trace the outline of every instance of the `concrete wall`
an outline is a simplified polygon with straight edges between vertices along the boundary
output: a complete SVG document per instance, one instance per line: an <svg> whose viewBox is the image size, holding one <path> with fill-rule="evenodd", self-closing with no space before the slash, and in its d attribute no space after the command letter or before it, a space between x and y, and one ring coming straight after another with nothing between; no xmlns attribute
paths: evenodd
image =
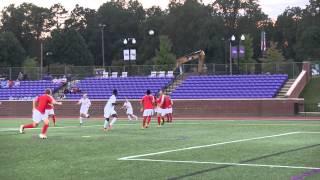
<svg viewBox="0 0 320 180"><path fill-rule="evenodd" d="M304 62L303 65L302 71L296 79L295 81L288 91L285 96L289 98L298 98L300 94L308 83L310 81L311 77L311 66L310 62Z"/></svg>
<svg viewBox="0 0 320 180"><path fill-rule="evenodd" d="M189 117L187 118L197 117L238 116L291 116L295 115L295 108L300 108L300 111L303 111L303 99L249 99L245 100L241 99L209 100L174 100L174 113L176 117ZM4 101L0 107L0 117L31 117L32 112L32 103L29 101ZM61 117L77 117L79 113L79 105L76 105L76 101L64 101L62 106L56 106L55 110L57 115ZM93 101L92 106L90 110L90 114L95 117L103 117L103 109L106 101ZM135 114L141 116L139 101L132 101ZM116 110L120 116L125 117L125 111L118 106ZM300 107L295 107L298 103Z"/></svg>

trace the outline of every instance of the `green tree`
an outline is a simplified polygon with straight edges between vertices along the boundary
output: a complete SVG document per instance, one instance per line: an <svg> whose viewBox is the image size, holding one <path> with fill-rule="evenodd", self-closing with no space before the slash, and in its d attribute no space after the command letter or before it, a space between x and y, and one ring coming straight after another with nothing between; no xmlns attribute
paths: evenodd
<svg viewBox="0 0 320 180"><path fill-rule="evenodd" d="M18 40L14 35L12 32L4 32L0 33L0 65L5 66L3 65L14 66L21 66L22 63L25 58L25 51L24 49Z"/></svg>
<svg viewBox="0 0 320 180"><path fill-rule="evenodd" d="M245 50L244 58L241 61L241 63L256 63L256 62L253 58L254 53L253 52L253 39L248 33L246 36L245 34L245 39L242 44L244 46Z"/></svg>
<svg viewBox="0 0 320 180"><path fill-rule="evenodd" d="M319 61L320 59L320 27L312 26L305 29L302 34L298 39L298 42L296 48L295 48L297 52L297 60L301 61L306 60L314 60Z"/></svg>
<svg viewBox="0 0 320 180"><path fill-rule="evenodd" d="M159 50L156 50L156 55L153 59L154 64L159 65L171 65L175 64L176 58L176 56L171 52L172 48L172 43L168 36L163 36L163 35L159 37L160 41L160 43Z"/></svg>
<svg viewBox="0 0 320 180"><path fill-rule="evenodd" d="M52 52L52 56L50 58L53 62L62 63L60 64L80 65L78 66L85 65L93 65L93 58L91 53L84 39L78 31L72 30L60 31L56 30L52 33L52 37L48 42L46 47L46 51L51 52Z"/></svg>
<svg viewBox="0 0 320 180"><path fill-rule="evenodd" d="M39 78L40 73L40 69L38 64L36 60L36 58L32 58L28 57L24 60L22 65L24 74L27 75L28 79L34 80Z"/></svg>

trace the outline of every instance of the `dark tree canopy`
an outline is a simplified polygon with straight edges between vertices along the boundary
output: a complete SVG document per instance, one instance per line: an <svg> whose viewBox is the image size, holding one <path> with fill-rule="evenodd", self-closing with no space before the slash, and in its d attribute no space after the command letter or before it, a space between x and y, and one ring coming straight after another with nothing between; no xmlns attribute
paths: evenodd
<svg viewBox="0 0 320 180"><path fill-rule="evenodd" d="M154 56L159 56L160 42L160 37L167 37L167 41L172 42L171 57L179 57L201 49L205 51L207 63L226 63L229 56L229 42L231 35L235 35L238 41L242 34L250 37L250 41L243 42L250 51L242 62L258 62L262 55L260 45L261 31L266 31L267 47L271 47L271 42L275 42L277 50L288 60L301 61L306 59L313 60L319 60L319 53L320 4L319 0L310 0L309 4L304 9L297 7L288 7L274 22L262 11L258 0L216 0L206 5L200 0L170 0L168 8L164 10L155 6L145 10L138 0L111 0L103 4L96 10L83 7L77 5L69 12L60 4L55 4L49 8L42 8L34 4L24 3L18 6L10 5L1 11L1 23L0 28L1 36L0 65L20 66L26 57L35 58L36 61L40 62L40 43L44 44L45 52L53 52L52 56L47 57L45 64L56 63L79 65L102 65L102 40L104 44L104 55L106 65L123 64L123 49L132 48L137 49L137 64L154 64ZM123 39L135 38L136 44L129 43L124 46ZM153 30L155 34L149 35L149 30Z"/></svg>

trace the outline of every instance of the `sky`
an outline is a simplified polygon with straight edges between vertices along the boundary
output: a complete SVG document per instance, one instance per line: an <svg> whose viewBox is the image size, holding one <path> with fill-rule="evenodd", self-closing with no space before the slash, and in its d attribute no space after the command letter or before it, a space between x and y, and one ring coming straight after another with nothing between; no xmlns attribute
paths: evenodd
<svg viewBox="0 0 320 180"><path fill-rule="evenodd" d="M38 6L44 7L48 7L48 8L52 5L56 3L60 3L69 11L73 9L75 5L76 4L93 9L98 9L100 5L104 4L103 3L109 1L107 0L0 0L0 10L1 10L5 7L11 4L19 5L24 2L32 3ZM284 11L286 7L291 6L289 7L298 6L304 8L306 4L308 4L309 0L259 0L262 9L264 13L268 14L272 19L276 19L278 15L279 15ZM148 8L154 5L157 5L164 9L167 7L169 0L137 0L140 1L145 8ZM213 0L203 0L203 2L207 4L208 3L215 1Z"/></svg>

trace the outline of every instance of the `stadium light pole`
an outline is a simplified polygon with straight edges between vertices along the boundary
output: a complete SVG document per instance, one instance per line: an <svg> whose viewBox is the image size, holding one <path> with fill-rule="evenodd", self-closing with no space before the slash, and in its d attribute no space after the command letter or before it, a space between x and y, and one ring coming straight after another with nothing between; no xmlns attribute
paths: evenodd
<svg viewBox="0 0 320 180"><path fill-rule="evenodd" d="M43 72L43 42L41 39L40 48L40 54L41 52L40 59L40 77L42 80Z"/></svg>
<svg viewBox="0 0 320 180"><path fill-rule="evenodd" d="M104 28L107 26L104 24L99 24L99 26L101 30L101 39L102 53L102 65L104 68L105 64L105 60L104 45Z"/></svg>
<svg viewBox="0 0 320 180"><path fill-rule="evenodd" d="M229 60L230 66L229 64L230 70L230 75L232 75L232 41L235 41L235 37L236 36L232 35L229 41L229 47L230 51Z"/></svg>

